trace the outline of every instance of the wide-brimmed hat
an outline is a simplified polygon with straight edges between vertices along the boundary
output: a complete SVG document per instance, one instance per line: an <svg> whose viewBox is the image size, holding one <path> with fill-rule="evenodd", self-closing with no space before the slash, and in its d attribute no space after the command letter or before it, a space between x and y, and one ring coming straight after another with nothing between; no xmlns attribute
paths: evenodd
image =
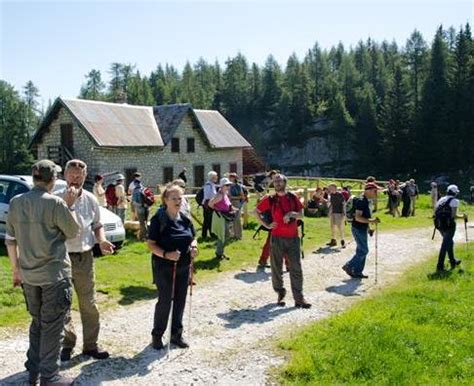
<svg viewBox="0 0 474 386"><path fill-rule="evenodd" d="M222 177L224 178L221 178L219 185L219 187L222 187L228 185L232 185L232 182L226 177Z"/></svg>

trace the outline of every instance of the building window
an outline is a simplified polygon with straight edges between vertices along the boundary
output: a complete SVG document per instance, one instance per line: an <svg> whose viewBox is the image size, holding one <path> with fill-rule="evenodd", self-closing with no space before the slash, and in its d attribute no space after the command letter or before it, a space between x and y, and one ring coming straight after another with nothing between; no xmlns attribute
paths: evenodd
<svg viewBox="0 0 474 386"><path fill-rule="evenodd" d="M165 183L172 182L174 179L174 174L173 167L163 167L163 183Z"/></svg>
<svg viewBox="0 0 474 386"><path fill-rule="evenodd" d="M172 152L175 153L179 153L180 151L180 143L179 138L172 138L171 149Z"/></svg>
<svg viewBox="0 0 474 386"><path fill-rule="evenodd" d="M229 166L229 172L232 173L237 173L237 163L230 163Z"/></svg>
<svg viewBox="0 0 474 386"><path fill-rule="evenodd" d="M212 164L212 170L216 172L218 176L218 179L222 178L221 177L221 165L219 164Z"/></svg>
<svg viewBox="0 0 474 386"><path fill-rule="evenodd" d="M187 152L190 153L194 153L195 151L195 139L193 138L187 138Z"/></svg>

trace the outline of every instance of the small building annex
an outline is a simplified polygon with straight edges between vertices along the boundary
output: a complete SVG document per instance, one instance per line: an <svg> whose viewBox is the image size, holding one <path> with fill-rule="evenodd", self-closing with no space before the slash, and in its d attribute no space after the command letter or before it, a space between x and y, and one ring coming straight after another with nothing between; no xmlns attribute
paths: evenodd
<svg viewBox="0 0 474 386"><path fill-rule="evenodd" d="M181 104L157 106L140 106L76 99L67 99L59 97L55 101L32 138L31 146L38 159L48 158L63 166L69 159L76 158L82 159L88 164L89 176L118 172L124 174L129 182L136 171L141 172L143 181L148 187L174 180L184 167L187 169L188 186L202 186L209 171L214 169L220 176L232 171L242 175L244 151L253 153L252 145L217 111L193 109L191 104Z"/></svg>

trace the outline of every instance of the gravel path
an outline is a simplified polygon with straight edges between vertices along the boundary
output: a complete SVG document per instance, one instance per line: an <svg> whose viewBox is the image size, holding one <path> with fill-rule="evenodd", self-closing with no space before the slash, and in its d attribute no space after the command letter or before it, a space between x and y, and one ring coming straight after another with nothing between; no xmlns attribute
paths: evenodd
<svg viewBox="0 0 474 386"><path fill-rule="evenodd" d="M146 301L101 314L101 344L113 354L109 360L98 362L79 356L74 357L62 370L65 375L76 377L78 385L224 384L267 384L272 382L267 369L283 362L283 358L277 356L272 348L276 339L293 328L325 317L346 308L354 302L392 281L410 266L424 259L439 248L440 237L431 242L431 229L418 229L401 232L381 234L379 240L379 278L377 286L374 285L374 240L370 239L370 250L365 271L371 278L362 281L348 278L340 267L353 253L355 245L351 242L345 250L308 254L303 262L305 298L314 305L309 311L292 308L291 290L287 297L287 308L276 307L276 294L272 291L269 273L257 273L252 270L220 274L218 280L205 285L197 285L194 289L191 334L187 333L188 327L188 306L185 315L185 335L192 345L188 350L171 349L170 357L166 359L166 350L156 351L149 347L154 301ZM2 339L0 346L0 385L21 384L26 380L23 364L28 344L27 334L23 331L12 338ZM459 228L457 234L458 239L464 239L464 229ZM285 273L285 282L289 290L289 276ZM76 319L77 330L81 327Z"/></svg>

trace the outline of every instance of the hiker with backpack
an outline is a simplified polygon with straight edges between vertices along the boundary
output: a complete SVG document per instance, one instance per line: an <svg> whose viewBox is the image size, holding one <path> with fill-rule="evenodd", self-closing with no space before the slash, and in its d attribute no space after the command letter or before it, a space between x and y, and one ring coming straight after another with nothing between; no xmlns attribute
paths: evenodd
<svg viewBox="0 0 474 386"><path fill-rule="evenodd" d="M374 182L370 182L365 185L364 193L359 197L352 197L347 204L346 216L351 225L352 233L357 246L355 254L342 268L347 274L353 278L369 278L363 272L365 265L366 257L369 251L368 244L369 224L377 224L381 221L377 218L372 218L371 208L370 210L369 200L373 200L377 198L379 190L383 189Z"/></svg>
<svg viewBox="0 0 474 386"><path fill-rule="evenodd" d="M117 214L117 203L118 201L115 190L115 184L113 183L109 183L111 184L108 184L105 191L106 207L107 209L116 214Z"/></svg>
<svg viewBox="0 0 474 386"><path fill-rule="evenodd" d="M209 202L217 193L217 186L218 174L214 171L210 171L208 174L208 180L204 186L201 190L196 196L198 198L202 197L202 201L200 203L203 207L203 217L204 217L202 229L202 238L203 240L207 239L208 232L211 237L212 233L211 229L212 225L213 210L209 206Z"/></svg>
<svg viewBox="0 0 474 386"><path fill-rule="evenodd" d="M345 200L343 195L337 188L337 184L330 184L328 187L330 195L329 198L329 208L330 224L332 237L330 242L326 245L330 247L337 246L336 235L336 231L338 229L341 240L341 247L345 248L344 232L345 208Z"/></svg>
<svg viewBox="0 0 474 386"><path fill-rule="evenodd" d="M124 183L125 177L121 174L120 174L116 177L115 194L117 199L116 208L117 215L121 218L123 225L125 222L125 213L128 206L128 199L125 190Z"/></svg>
<svg viewBox="0 0 474 386"><path fill-rule="evenodd" d="M148 188L144 187L140 180L134 180L134 187L132 191L132 207L133 207L140 225L140 231L139 229L138 239L142 241L146 241L148 230L148 225L149 209L154 203L154 195L152 191Z"/></svg>
<svg viewBox="0 0 474 386"><path fill-rule="evenodd" d="M454 243L453 239L456 231L456 218L462 218L467 223L468 219L467 214L460 214L457 212L459 207L460 201L456 198L460 191L458 187L452 184L447 187L447 195L438 200L435 211L434 221L435 229L439 231L443 238L439 254L436 272L443 272L446 254L448 254L451 269L453 269L461 263L461 260L454 258Z"/></svg>
<svg viewBox="0 0 474 386"><path fill-rule="evenodd" d="M242 224L241 220L240 211L243 206L247 202L248 198L248 192L246 188L239 182L237 173L229 173L229 179L232 183L229 190L229 193L232 206L239 209L232 226L233 232L233 237L238 240L242 240Z"/></svg>
<svg viewBox="0 0 474 386"><path fill-rule="evenodd" d="M215 257L220 260L225 259L229 259L224 253L225 244L226 244L229 232L229 223L235 220L235 216L239 214L239 209L232 206L229 196L229 190L232 183L228 178L224 177L220 181L218 193L209 201L209 207L213 209L212 226L212 233L216 235L217 237Z"/></svg>
<svg viewBox="0 0 474 386"><path fill-rule="evenodd" d="M148 237L148 246L152 254L152 265L153 281L156 285L159 292L158 300L155 307L152 335L152 347L157 350L164 349L163 336L170 321L170 331L171 335L170 342L180 348L186 348L190 346L183 338L183 324L182 320L186 302L187 289L190 284L190 268L193 258L198 255L198 246L192 221L180 210L184 192L180 186L171 183L166 186L162 194L162 200L163 205L151 219Z"/></svg>
<svg viewBox="0 0 474 386"><path fill-rule="evenodd" d="M311 304L306 301L303 295L303 275L301 263L301 250L300 239L298 236L298 225L297 221L303 219L303 206L296 195L286 190L287 184L287 177L281 174L276 174L273 178L273 182L275 190L275 194L264 197L256 207L257 217L258 221L267 228L271 229L271 262L272 280L273 290L278 293L277 304L280 306L285 306L285 302L286 290L284 286L282 269L284 254L288 255L289 261L289 268L291 287L296 308L310 308ZM262 219L261 214L269 211L271 212L272 223L267 223Z"/></svg>
<svg viewBox="0 0 474 386"><path fill-rule="evenodd" d="M409 215L411 216L415 216L416 204L417 199L419 195L419 192L418 187L414 179L410 179L409 183L410 183L408 190L409 197L410 201L410 206Z"/></svg>

